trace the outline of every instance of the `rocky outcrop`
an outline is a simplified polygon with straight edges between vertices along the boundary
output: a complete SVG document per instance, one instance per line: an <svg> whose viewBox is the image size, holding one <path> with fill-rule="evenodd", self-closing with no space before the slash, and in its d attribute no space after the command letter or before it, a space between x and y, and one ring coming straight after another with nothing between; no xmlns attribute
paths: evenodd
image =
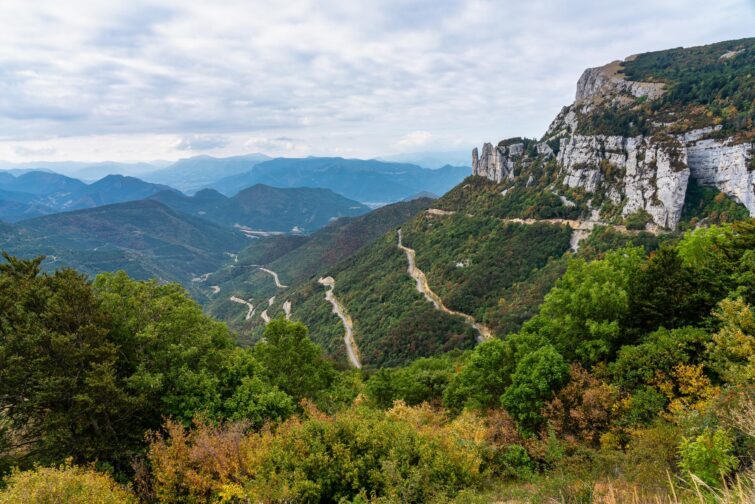
<svg viewBox="0 0 755 504"><path fill-rule="evenodd" d="M755 172L753 168L753 147L751 143L734 143L733 139L710 138L721 134L714 128L698 129L674 135L653 129L650 134L630 137L593 134L581 134L580 121L602 106L625 105L632 108L640 96L652 101L660 98L666 90L663 83L627 81L624 76L621 62L617 61L602 67L587 69L578 80L575 102L562 110L548 128L543 142L536 144L537 156L548 158L554 155L549 145L558 140L557 162L561 187L584 190L592 214L608 213L612 218L646 212L654 224L671 229L677 228L690 179L704 185L713 186L743 205L755 216ZM503 141L496 147L488 143L484 144L481 155L473 150L473 173L499 183L516 178L532 160L535 154L522 143Z"/></svg>
<svg viewBox="0 0 755 504"><path fill-rule="evenodd" d="M657 225L674 229L680 218L690 173L686 163L686 152L683 145L677 139L666 139L663 143L648 137L594 136L574 135L562 140L557 159L563 175L563 185L572 188L580 188L590 193L603 195L616 206L622 206L621 215L625 217L639 211L646 211Z"/></svg>
<svg viewBox="0 0 755 504"><path fill-rule="evenodd" d="M702 185L714 186L746 207L751 215L755 215L755 171L748 170L753 154L752 144L727 145L723 142L713 139L705 139L692 142L687 146L687 161L692 177Z"/></svg>
<svg viewBox="0 0 755 504"><path fill-rule="evenodd" d="M472 159L473 174L485 177L496 182L500 182L507 178L512 179L514 175L513 170L516 158L520 157L508 147L494 147L489 143L485 143L482 149L482 153L478 158L478 153L476 147L473 151L473 161Z"/></svg>
<svg viewBox="0 0 755 504"><path fill-rule="evenodd" d="M472 154L472 174L484 177L499 183L504 180L511 180L516 176L515 169L522 161L526 161L525 150L525 143L521 141L510 141L504 140L494 147L489 143L485 143L482 148L482 154L478 156L478 150L474 148ZM536 152L541 156L551 157L554 151L545 143L540 143L535 145Z"/></svg>
<svg viewBox="0 0 755 504"><path fill-rule="evenodd" d="M575 99L577 103L592 101L614 100L623 96L630 96L634 98L646 97L651 100L659 98L665 92L665 85L661 83L627 81L620 72L622 61L615 61L605 66L585 70L578 81Z"/></svg>

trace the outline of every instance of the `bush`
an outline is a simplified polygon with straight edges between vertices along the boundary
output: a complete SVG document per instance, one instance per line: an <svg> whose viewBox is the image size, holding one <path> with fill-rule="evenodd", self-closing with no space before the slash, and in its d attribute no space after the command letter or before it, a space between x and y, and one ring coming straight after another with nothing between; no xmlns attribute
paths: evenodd
<svg viewBox="0 0 755 504"><path fill-rule="evenodd" d="M75 504L137 504L137 498L125 488L118 484L108 475L89 469L67 465L62 465L58 467L38 467L34 470L13 472L6 482L8 487L0 493L0 504L16 504L22 502L28 504L52 504L56 503Z"/></svg>
<svg viewBox="0 0 755 504"><path fill-rule="evenodd" d="M638 210L638 211L629 215L625 219L625 225L628 230L644 230L647 223L651 221L651 216L647 212L643 210Z"/></svg>
<svg viewBox="0 0 755 504"><path fill-rule="evenodd" d="M499 472L502 476L517 479L528 479L533 473L533 463L527 451L523 446L515 444L507 446L496 458L497 465L499 466Z"/></svg>
<svg viewBox="0 0 755 504"><path fill-rule="evenodd" d="M729 432L721 429L712 430L707 428L703 433L694 439L683 438L679 450L681 456L680 467L685 471L693 474L712 487L718 487L724 478L733 472L739 465L738 459L733 455L734 445L733 439Z"/></svg>
<svg viewBox="0 0 755 504"><path fill-rule="evenodd" d="M678 448L681 438L680 428L672 423L657 419L656 422L647 428L631 430L626 452L626 470L629 476L646 488L654 487L665 488L667 483L668 474L675 472L678 455Z"/></svg>
<svg viewBox="0 0 755 504"><path fill-rule="evenodd" d="M273 429L264 429L260 432L246 432L243 424L214 426L201 422L190 431L175 423L167 423L167 436L154 438L149 451L155 494L160 502L208 502L229 495L254 502L337 502L367 495L385 498L389 501L424 502L443 499L479 482L484 459L484 425L475 415L464 414L452 421L426 407L412 408L399 403L387 412L357 406L330 417L310 408L308 418L292 418ZM520 457L510 459L520 465Z"/></svg>

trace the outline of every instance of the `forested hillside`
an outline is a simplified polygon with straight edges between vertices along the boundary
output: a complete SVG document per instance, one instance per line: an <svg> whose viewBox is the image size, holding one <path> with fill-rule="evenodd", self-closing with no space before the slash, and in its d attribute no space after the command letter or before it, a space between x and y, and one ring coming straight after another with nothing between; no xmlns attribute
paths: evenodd
<svg viewBox="0 0 755 504"><path fill-rule="evenodd" d="M102 274L92 283L72 270L41 274L38 261L21 261L9 256L0 268L0 392L3 426L0 448L4 467L19 466L0 491L0 502L17 502L30 492L121 502L141 500L159 502L384 500L482 502L504 500L546 502L553 498L571 502L598 499L615 502L703 502L704 498L743 503L752 500L753 406L752 385L755 374L755 261L755 220L697 230L648 254L638 247L619 248L596 259L572 258L539 309L515 334L478 344L473 350L457 351L374 372L337 371L300 324L277 319L267 326L264 340L248 350L235 346L227 327L207 318L178 286L130 280L125 274Z"/></svg>

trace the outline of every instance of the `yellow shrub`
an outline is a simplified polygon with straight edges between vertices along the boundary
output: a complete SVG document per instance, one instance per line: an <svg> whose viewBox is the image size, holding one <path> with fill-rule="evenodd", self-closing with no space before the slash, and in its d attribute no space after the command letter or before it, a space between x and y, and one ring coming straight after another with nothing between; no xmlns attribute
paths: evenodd
<svg viewBox="0 0 755 504"><path fill-rule="evenodd" d="M64 465L57 468L39 467L33 470L13 472L6 482L8 487L0 493L0 504L55 504L59 503L72 504L137 504L137 498L126 489L117 483L108 475L89 469L68 465Z"/></svg>

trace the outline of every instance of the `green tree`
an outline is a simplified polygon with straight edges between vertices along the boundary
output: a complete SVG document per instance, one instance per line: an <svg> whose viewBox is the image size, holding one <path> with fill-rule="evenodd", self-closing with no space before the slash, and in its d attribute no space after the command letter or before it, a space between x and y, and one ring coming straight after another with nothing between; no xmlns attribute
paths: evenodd
<svg viewBox="0 0 755 504"><path fill-rule="evenodd" d="M421 358L402 368L382 368L373 374L365 384L365 393L378 407L387 408L393 405L394 401L401 400L410 405L416 405L424 402L437 403L442 399L444 392L454 375L454 368L458 359L446 354L441 356L429 358Z"/></svg>
<svg viewBox="0 0 755 504"><path fill-rule="evenodd" d="M258 377L247 377L243 378L231 397L225 401L226 417L235 420L246 420L256 427L261 427L267 420L282 420L293 414L295 407L292 397L275 387L265 382Z"/></svg>
<svg viewBox="0 0 755 504"><path fill-rule="evenodd" d="M543 418L541 411L545 404L553 395L568 379L569 368L564 359L552 345L547 345L525 356L518 364L515 372L512 377L512 382L500 399L501 404L518 423L521 429L526 432L532 433L541 425Z"/></svg>
<svg viewBox="0 0 755 504"><path fill-rule="evenodd" d="M135 402L117 379L118 348L108 337L109 315L102 309L85 277L69 269L60 270L52 275L40 274L41 258L25 261L5 255L7 263L0 266L0 410L5 418L6 428L10 431L8 452L15 454L16 463L27 460L58 461L70 455L77 461L113 457L131 441L122 429L131 419Z"/></svg>
<svg viewBox="0 0 755 504"><path fill-rule="evenodd" d="M637 334L653 331L659 327L673 328L696 324L709 314L717 299L716 289L711 289L692 268L686 265L674 246L664 245L656 252L652 254L637 276L637 280L630 285L630 306L624 325L635 328Z"/></svg>
<svg viewBox="0 0 755 504"><path fill-rule="evenodd" d="M321 348L308 338L308 329L301 323L288 321L281 318L271 321L266 327L263 340L254 347L254 354L262 365L263 372L268 380L284 392L298 400L304 398L314 399L322 391L328 388L334 380L335 371L330 361L325 358Z"/></svg>
<svg viewBox="0 0 755 504"><path fill-rule="evenodd" d="M118 347L120 355L120 372L130 393L141 402L143 412L150 416L145 419L149 425L159 425L165 415L189 421L198 410L214 416L221 411L224 393L229 394L231 390L223 390L222 377L231 361L228 357L236 351L232 336L225 324L213 320L203 314L200 306L187 295L185 290L176 284L159 284L155 281L133 281L123 271L115 273L104 273L98 276L93 285L102 307L111 317L110 339ZM253 365L247 361L241 374L253 373ZM233 388L237 383L226 384Z"/></svg>
<svg viewBox="0 0 755 504"><path fill-rule="evenodd" d="M510 376L506 372L504 344L501 340L494 339L480 344L476 347L459 373L454 376L444 394L444 404L457 412L463 408L487 408L496 406L501 395L510 382Z"/></svg>
<svg viewBox="0 0 755 504"><path fill-rule="evenodd" d="M635 345L629 345L622 347L618 353L617 358L610 366L613 377L613 382L629 391L644 385L649 385L658 371L670 373L675 366L681 363L698 363L702 358L706 343L710 340L710 336L705 330L689 327L671 330L662 328L645 337L641 344Z"/></svg>
<svg viewBox="0 0 755 504"><path fill-rule="evenodd" d="M526 323L523 330L544 335L568 361L577 360L586 365L610 358L622 343L622 332L620 324L628 312L629 304L628 288L631 282L636 277L643 260L643 250L638 247L621 249L607 253L605 259L587 262L582 259L572 259L564 275L547 295L538 315Z"/></svg>

